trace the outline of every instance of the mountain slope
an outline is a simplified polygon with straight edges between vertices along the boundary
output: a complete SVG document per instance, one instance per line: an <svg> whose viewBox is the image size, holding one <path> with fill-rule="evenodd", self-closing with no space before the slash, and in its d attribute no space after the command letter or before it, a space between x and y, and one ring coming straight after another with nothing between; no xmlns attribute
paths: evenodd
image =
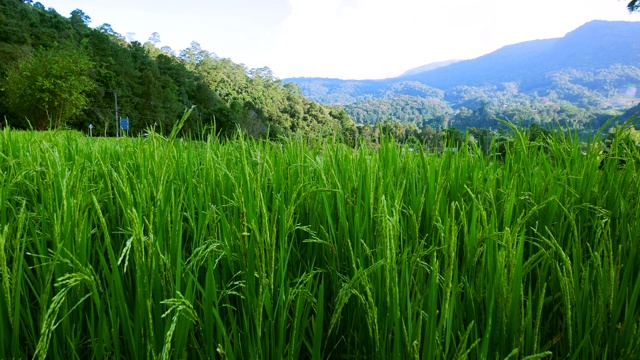
<svg viewBox="0 0 640 360"><path fill-rule="evenodd" d="M507 46L488 54L472 60L462 61L452 65L416 75L409 78L432 86L447 89L459 85L478 86L514 81L522 82L534 73L537 75L544 71L542 59L554 46L559 39L547 39L545 40L535 40Z"/></svg>
<svg viewBox="0 0 640 360"><path fill-rule="evenodd" d="M453 64L463 60L449 60L440 62L436 62L420 66L409 70L399 76L400 77L404 77L416 75L422 73L433 70Z"/></svg>
<svg viewBox="0 0 640 360"><path fill-rule="evenodd" d="M539 86L542 78L548 73L565 69L596 70L616 65L640 65L640 39L636 36L640 31L640 22L622 22L592 21L569 33L563 38L530 41L507 46L491 53L472 60L468 60L414 76L410 78L435 87L448 88L461 85L477 86L492 85L514 81L520 83L522 89L531 89Z"/></svg>
<svg viewBox="0 0 640 360"><path fill-rule="evenodd" d="M382 80L345 81L338 79L297 78L283 80L294 82L300 85L305 95L316 101L326 102L345 103L353 102L368 98L378 98L388 96L387 89L394 84L403 81L416 81L428 86L448 90L458 86L499 86L503 83L516 82L521 92L552 91L555 85L549 78L549 73L570 69L594 72L618 65L639 66L640 62L640 22L626 22L592 21L560 38L528 41L507 46L478 58L459 62L412 75ZM352 91L344 91L345 87Z"/></svg>

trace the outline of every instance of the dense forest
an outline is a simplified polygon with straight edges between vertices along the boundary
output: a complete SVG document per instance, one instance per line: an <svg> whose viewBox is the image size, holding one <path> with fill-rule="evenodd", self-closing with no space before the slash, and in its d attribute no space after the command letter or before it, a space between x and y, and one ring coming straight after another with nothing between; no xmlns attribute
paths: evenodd
<svg viewBox="0 0 640 360"><path fill-rule="evenodd" d="M429 125L440 129L453 126L460 129L471 127L495 128L500 125L495 119L507 120L527 126L534 123L543 126L559 125L581 130L600 127L607 120L621 113L620 109L591 106L580 106L563 98L555 91L545 96L529 95L517 92L517 83L506 83L498 86L480 88L467 86L460 86L428 96L410 95L394 93L378 98L369 99L343 105L348 114L358 123L367 124L375 124L381 121L390 120L416 124L418 127ZM604 100L594 96L594 102ZM587 98L580 98L582 102Z"/></svg>
<svg viewBox="0 0 640 360"><path fill-rule="evenodd" d="M46 9L42 4L11 0L1 0L0 8L0 119L13 127L42 129L65 127L86 131L93 124L93 134L116 135L116 116L130 118L131 134L139 134L150 126L159 132L168 132L186 109L194 108L183 129L192 132L207 128L214 129L220 134L229 135L239 128L256 137L291 135L300 133L321 136L338 136L354 132L354 124L342 109L307 100L295 84L283 84L267 67L250 69L203 49L195 41L187 48L177 52L167 47L158 48L159 37L157 33L144 43L129 41L106 24L91 28L89 15L80 10L73 11L67 19L51 8Z"/></svg>

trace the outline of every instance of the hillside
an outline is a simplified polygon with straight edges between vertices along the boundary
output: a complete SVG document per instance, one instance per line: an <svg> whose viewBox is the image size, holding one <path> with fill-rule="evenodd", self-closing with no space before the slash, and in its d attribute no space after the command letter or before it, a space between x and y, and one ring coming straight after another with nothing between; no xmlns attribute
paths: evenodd
<svg viewBox="0 0 640 360"><path fill-rule="evenodd" d="M320 101L331 96L339 98L340 94L349 95L380 97L390 85L405 81L417 81L425 85L447 90L457 86L497 86L506 82L516 82L523 91L546 89L553 89L544 77L550 73L570 69L592 72L618 65L637 66L640 62L640 39L636 36L640 31L640 22L626 22L592 21L569 33L563 38L535 40L506 46L493 52L471 60L459 61L449 64L425 64L427 71L411 70L399 77L381 80L346 80L322 78L298 78L284 79L285 82L294 82L300 85L306 95ZM354 101L357 96L351 96L349 100Z"/></svg>
<svg viewBox="0 0 640 360"><path fill-rule="evenodd" d="M431 86L446 89L461 85L474 86L493 85L513 81L520 83L529 78L533 72L538 75L542 70L537 70L543 67L541 60L554 46L559 39L547 39L530 41L507 46L488 54L472 60L463 61L444 67L414 75L408 78Z"/></svg>
<svg viewBox="0 0 640 360"><path fill-rule="evenodd" d="M161 133L169 132L186 109L194 109L183 129L198 135L205 129L215 129L218 134L231 135L239 128L255 137L290 135L301 133L321 136L338 135L352 130L354 125L343 110L330 106L321 105L302 96L299 88L292 84L285 85L266 68L249 69L228 59L220 58L193 42L190 47L177 52L169 48L157 48L151 40L147 42L128 41L106 24L90 29L90 16L75 9L67 19L51 8L47 9L40 3L31 4L16 0L5 0L0 3L0 119L8 121L12 127L42 129L63 127L87 131L91 123L94 135L116 135L115 119L119 116L130 119L130 134L137 135L151 126Z"/></svg>
<svg viewBox="0 0 640 360"><path fill-rule="evenodd" d="M583 71L595 71L617 65L637 66L640 62L640 40L636 35L640 30L640 22L624 22L592 21L567 34L562 38L529 41L504 47L491 53L475 59L459 62L451 65L415 75L409 78L436 87L446 89L462 85L474 86L495 85L505 82L518 82L522 89L529 90L537 89L550 85L541 80L546 74L567 69L575 69Z"/></svg>

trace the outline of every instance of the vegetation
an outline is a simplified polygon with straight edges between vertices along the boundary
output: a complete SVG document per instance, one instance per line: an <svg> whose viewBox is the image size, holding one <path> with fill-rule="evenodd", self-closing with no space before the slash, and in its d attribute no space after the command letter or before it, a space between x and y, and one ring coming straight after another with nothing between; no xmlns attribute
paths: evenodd
<svg viewBox="0 0 640 360"><path fill-rule="evenodd" d="M33 119L34 125L38 129L60 127L69 118L85 109L88 104L86 93L93 88L93 83L89 77L89 72L91 65L87 55L74 49L55 49L41 49L32 54L27 55L8 67L4 89L7 100L7 105L23 117Z"/></svg>
<svg viewBox="0 0 640 360"><path fill-rule="evenodd" d="M0 1L0 117L21 129L58 129L50 132L20 131L5 125L0 140L0 359L25 358L226 358L534 359L551 358L640 358L640 201L640 133L628 123L581 143L577 130L602 124L616 101L629 101L640 78L635 67L616 65L598 70L561 68L545 76L555 89L512 81L471 86L461 83L439 90L408 77L377 90L377 82L331 82L298 85L277 80L268 68L249 69L202 49L197 43L179 52L157 46L161 36L155 32L147 43L128 41L106 24L91 30L89 16L76 9L68 19L32 1ZM75 130L93 124L100 134L113 135L116 101L121 115L131 118L133 134L148 130L149 138L90 138ZM301 94L316 86L321 95L346 104L344 109L315 103ZM517 120L527 131L495 118ZM526 44L541 51L552 42ZM623 115L632 119L638 108Z"/></svg>
<svg viewBox="0 0 640 360"><path fill-rule="evenodd" d="M354 124L336 107L317 104L305 98L296 85L285 85L276 79L268 68L249 69L203 49L195 42L177 53L168 47L157 48L161 36L156 33L146 42L129 41L113 30L108 23L94 29L89 27L90 17L78 9L65 19L52 8L46 9L41 3L28 4L18 0L0 1L0 119L9 121L13 127L43 129L63 126L84 131L92 124L94 134L116 135L116 115L131 119L131 134L139 134L152 126L160 133L169 132L184 109L195 107L183 130L194 134L207 128L215 128L218 135L229 136L239 128L255 137L303 136L348 136Z"/></svg>
<svg viewBox="0 0 640 360"><path fill-rule="evenodd" d="M621 53L619 43L636 41L628 23L592 22L560 39L537 41L509 46L476 60L437 64L401 78L376 81L344 81L332 79L293 79L298 85L276 79L268 68L248 69L203 49L194 41L190 47L177 52L167 47L158 48L161 36L155 32L145 44L127 40L106 24L90 29L90 17L77 9L67 19L37 3L31 5L17 0L0 2L0 119L18 128L43 129L62 126L85 131L91 123L96 135L115 135L116 113L131 120L131 134L139 134L152 126L160 133L170 130L183 109L195 107L184 128L184 132L195 134L207 128L215 128L219 135L230 136L239 128L255 137L304 136L341 137L351 144L358 135L375 139L377 123L399 121L403 125L394 125L398 140L407 140L426 130L443 131L451 126L463 131L472 128L496 129L501 126L497 119L519 122L525 127L535 123L544 127L560 125L586 131L599 127L610 118L635 105L640 73L634 61L633 46ZM569 66L577 50L587 62ZM304 94L316 101L338 105L321 105L307 99ZM616 60L607 60L595 55L603 53ZM528 71L523 75L516 70L524 67ZM425 85L433 81L441 88ZM351 119L362 125L357 128Z"/></svg>
<svg viewBox="0 0 640 360"><path fill-rule="evenodd" d="M365 124L375 124L385 119L391 119L402 122L409 123L414 123L419 126L428 124L440 126L446 126L446 120L453 114L453 110L443 100L435 98L426 98L407 96L399 96L395 97L379 99L347 105L344 107L346 112L350 114L352 118L356 123Z"/></svg>
<svg viewBox="0 0 640 360"><path fill-rule="evenodd" d="M636 67L613 66L596 72L572 70L564 70L548 74L546 79L553 84L552 88L532 94L521 90L516 82L503 83L498 86L456 86L445 91L436 89L414 82L405 81L391 85L383 90L376 97L363 93L347 100L344 108L354 121L361 124L374 124L387 120L412 123L419 127L429 125L438 128L454 126L462 130L471 127L494 128L499 125L495 118L518 122L522 122L524 126L534 123L548 127L558 123L579 130L597 129L609 119L637 103L636 95L637 89L635 84L640 82L640 73ZM343 95L336 94L319 96L320 101ZM307 92L312 99L316 94Z"/></svg>
<svg viewBox="0 0 640 360"><path fill-rule="evenodd" d="M326 358L578 358L637 359L640 353L640 243L640 184L637 180L640 152L626 137L613 136L606 159L596 141L583 146L572 134L514 131L506 147L496 140L488 156L466 141L455 151L431 154L401 146L382 136L378 147L350 147L317 139L292 139L276 143L239 135L230 143L211 135L203 141L182 141L153 134L148 138L121 139L89 138L73 131L27 132L6 129L0 133L0 337L0 358Z"/></svg>
<svg viewBox="0 0 640 360"><path fill-rule="evenodd" d="M546 126L551 123L558 123L580 129L598 129L604 121L639 103L637 90L640 85L640 69L637 65L640 43L635 35L640 29L637 22L615 22L595 21L586 24L561 38L532 41L511 45L475 59L457 62L443 66L428 67L423 71L391 79L358 81L350 80L302 78L284 80L297 83L311 100L342 105L356 122L371 124L387 120L408 121L420 126L447 127L452 113L458 117L456 127L495 127L495 117L484 116L493 112L497 117L513 121L534 122ZM470 118L468 112L476 113Z"/></svg>

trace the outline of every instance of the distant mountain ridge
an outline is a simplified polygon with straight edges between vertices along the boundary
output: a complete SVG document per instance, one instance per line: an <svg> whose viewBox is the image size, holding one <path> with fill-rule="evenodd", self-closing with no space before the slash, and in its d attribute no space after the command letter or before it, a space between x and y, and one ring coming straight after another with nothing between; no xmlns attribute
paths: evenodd
<svg viewBox="0 0 640 360"><path fill-rule="evenodd" d="M433 70L453 64L462 61L458 59L449 60L445 61L431 63L414 68L407 71L400 75L399 77L404 77L416 75L422 73Z"/></svg>
<svg viewBox="0 0 640 360"><path fill-rule="evenodd" d="M552 91L555 85L549 74L563 70L596 71L618 65L627 66L640 66L640 22L604 21L597 20L585 24L561 38L534 40L506 46L493 52L474 59L455 62L438 66L427 65L425 72L415 68L396 78L377 80L351 80L307 78L284 79L283 81L297 83L307 97L320 102L339 104L346 104L374 98L382 98L390 96L387 89L399 83L409 81L446 91L459 86L499 86L504 83L516 83L520 92Z"/></svg>
<svg viewBox="0 0 640 360"><path fill-rule="evenodd" d="M636 36L640 31L640 22L624 22L592 21L567 34L562 38L536 40L510 45L478 58L461 62L416 75L410 78L431 86L445 88L461 85L477 86L498 84L504 82L518 81L522 89L534 89L545 74L551 72L569 68L583 70L596 70L615 65L629 65L636 66L640 64L640 39Z"/></svg>

